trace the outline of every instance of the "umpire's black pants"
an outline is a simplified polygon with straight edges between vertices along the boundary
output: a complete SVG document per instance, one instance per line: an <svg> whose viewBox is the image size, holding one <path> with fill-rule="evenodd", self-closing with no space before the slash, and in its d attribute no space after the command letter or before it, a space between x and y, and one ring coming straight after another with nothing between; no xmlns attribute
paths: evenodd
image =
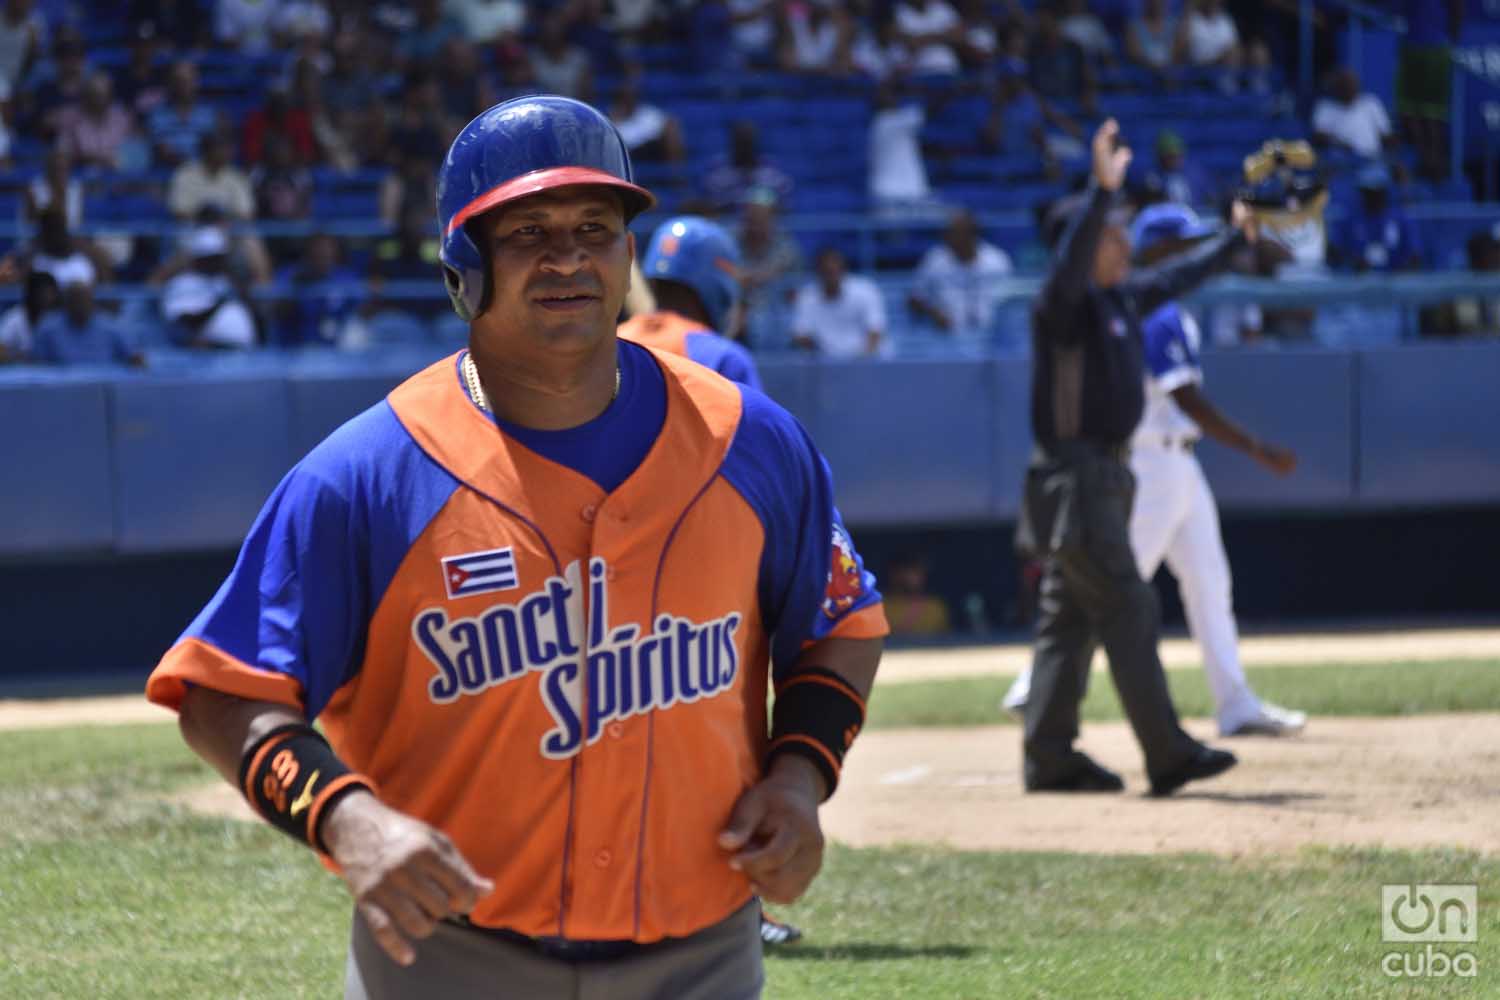
<svg viewBox="0 0 1500 1000"><path fill-rule="evenodd" d="M1090 663L1097 644L1103 644L1122 705L1144 753L1148 775L1154 779L1185 764L1199 745L1181 729L1157 651L1160 611L1153 589L1141 579L1129 543L1128 524L1136 485L1123 451L1075 441L1036 451L1027 473L1018 543L1044 559L1031 685L1026 711L1024 748L1026 784L1034 787L1064 780L1080 766L1073 745L1079 730L1079 708L1086 691Z"/></svg>

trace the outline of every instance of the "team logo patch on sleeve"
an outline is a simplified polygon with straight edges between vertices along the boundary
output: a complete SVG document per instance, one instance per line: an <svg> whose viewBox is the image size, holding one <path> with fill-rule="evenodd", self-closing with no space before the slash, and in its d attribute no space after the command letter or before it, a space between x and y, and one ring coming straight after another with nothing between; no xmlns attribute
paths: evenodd
<svg viewBox="0 0 1500 1000"><path fill-rule="evenodd" d="M823 611L828 618L836 618L855 604L864 593L864 586L861 572L852 542L842 525L835 523L832 536L832 558Z"/></svg>
<svg viewBox="0 0 1500 1000"><path fill-rule="evenodd" d="M447 596L453 598L517 588L519 581L512 547L496 549L442 558L442 566Z"/></svg>

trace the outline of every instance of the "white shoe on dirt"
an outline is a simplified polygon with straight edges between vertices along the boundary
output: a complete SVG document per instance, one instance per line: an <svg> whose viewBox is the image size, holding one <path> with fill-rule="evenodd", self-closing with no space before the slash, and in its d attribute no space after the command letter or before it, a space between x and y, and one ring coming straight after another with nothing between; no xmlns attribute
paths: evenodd
<svg viewBox="0 0 1500 1000"><path fill-rule="evenodd" d="M1019 721L1024 721L1029 691L1029 686L1022 686L1018 684L1013 684L1002 700L1001 707L1002 711L1007 712Z"/></svg>
<svg viewBox="0 0 1500 1000"><path fill-rule="evenodd" d="M1297 735L1303 731L1307 722L1306 712L1286 709L1270 703L1262 703L1257 712L1236 726L1221 730L1222 737L1244 736L1258 736L1281 737Z"/></svg>

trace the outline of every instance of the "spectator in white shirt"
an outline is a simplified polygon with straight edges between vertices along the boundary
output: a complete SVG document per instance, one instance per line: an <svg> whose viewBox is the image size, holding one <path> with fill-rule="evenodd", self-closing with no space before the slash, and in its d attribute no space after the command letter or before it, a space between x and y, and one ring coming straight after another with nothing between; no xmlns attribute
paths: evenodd
<svg viewBox="0 0 1500 1000"><path fill-rule="evenodd" d="M680 127L677 120L655 105L641 102L638 82L633 75L627 75L620 85L609 113L633 160L640 162L662 162L679 163L685 159L685 150Z"/></svg>
<svg viewBox="0 0 1500 1000"><path fill-rule="evenodd" d="M771 54L775 46L777 27L774 12L779 5L773 0L728 0L727 7L731 29L732 44L737 53L745 60L754 63L763 63Z"/></svg>
<svg viewBox="0 0 1500 1000"><path fill-rule="evenodd" d="M254 318L240 298L229 273L229 241L221 228L214 225L199 226L187 238L183 253L177 262L170 262L154 277L165 280L162 290L161 307L163 317L170 325L170 339L182 346L198 348L241 349L255 347L257 336Z"/></svg>
<svg viewBox="0 0 1500 1000"><path fill-rule="evenodd" d="M960 210L951 217L942 242L927 250L918 266L908 304L912 312L927 319L942 332L955 338L982 344L993 330L999 301L999 282L1013 273L1012 261L1003 250L981 239L977 221L968 210Z"/></svg>
<svg viewBox="0 0 1500 1000"><path fill-rule="evenodd" d="M1177 33L1177 20L1169 11L1167 0L1145 0L1138 15L1130 19L1127 26L1127 52L1132 62L1141 67L1159 72L1164 72L1174 67L1176 60L1174 41Z"/></svg>
<svg viewBox="0 0 1500 1000"><path fill-rule="evenodd" d="M792 327L793 341L796 346L835 359L878 356L883 353L886 331L886 317L883 297L874 282L861 276L848 274L845 258L837 248L825 247L817 256L815 266L817 278L801 289L795 303Z"/></svg>
<svg viewBox="0 0 1500 1000"><path fill-rule="evenodd" d="M850 50L853 38L853 23L843 8L814 4L789 7L784 18L784 40L781 55L782 68L788 72L846 74L850 67Z"/></svg>
<svg viewBox="0 0 1500 1000"><path fill-rule="evenodd" d="M943 0L907 0L895 7L894 19L901 39L913 53L912 72L919 74L945 75L958 73L961 67L956 48L964 42L964 23L952 6Z"/></svg>
<svg viewBox="0 0 1500 1000"><path fill-rule="evenodd" d="M1116 57L1115 41L1101 19L1091 9L1088 0L1067 0L1060 26L1062 35L1079 46L1089 57L1107 64L1115 62Z"/></svg>
<svg viewBox="0 0 1500 1000"><path fill-rule="evenodd" d="M1269 50L1260 39L1243 42L1234 20L1226 9L1222 0L1193 0L1180 22L1174 52L1178 62L1197 67L1220 67L1227 71L1220 79L1222 89L1230 93L1239 87L1239 70L1244 69L1252 89L1262 93L1269 90Z"/></svg>
<svg viewBox="0 0 1500 1000"><path fill-rule="evenodd" d="M217 0L215 7L214 35L219 43L247 54L262 54L271 51L276 20L280 12L279 0Z"/></svg>
<svg viewBox="0 0 1500 1000"><path fill-rule="evenodd" d="M0 363L28 360L34 345L34 331L46 314L60 305L60 291L56 280L49 273L32 270L26 277L22 301L0 314Z"/></svg>
<svg viewBox="0 0 1500 1000"><path fill-rule="evenodd" d="M1189 8L1180 22L1178 46L1190 64L1196 66L1217 66L1238 67L1240 55L1239 49L1240 41L1236 24L1220 0L1191 0Z"/></svg>
<svg viewBox="0 0 1500 1000"><path fill-rule="evenodd" d="M254 194L248 177L231 163L231 143L221 132L211 132L203 138L198 159L189 161L176 169L168 183L167 204L173 215L182 220L194 220L205 206L213 205L228 217L238 220L249 220L255 217Z"/></svg>
<svg viewBox="0 0 1500 1000"><path fill-rule="evenodd" d="M9 101L26 78L38 56L45 52L48 36L46 21L40 13L34 10L31 0L6 0L0 11L0 101Z"/></svg>
<svg viewBox="0 0 1500 1000"><path fill-rule="evenodd" d="M1343 67L1335 71L1331 79L1330 96L1319 100L1314 107L1312 125L1315 142L1345 147L1365 159L1379 157L1385 147L1393 145L1396 140L1385 106L1375 94L1362 93L1360 78L1351 68Z"/></svg>
<svg viewBox="0 0 1500 1000"><path fill-rule="evenodd" d="M869 192L877 210L889 212L925 212L934 206L920 143L920 134L925 123L926 113L921 103L902 103L893 84L885 81L877 90L874 100L876 109L871 119L869 138Z"/></svg>
<svg viewBox="0 0 1500 1000"><path fill-rule="evenodd" d="M474 43L490 43L503 36L519 35L525 26L527 18L527 5L521 0L446 0L444 11L462 26L465 38Z"/></svg>

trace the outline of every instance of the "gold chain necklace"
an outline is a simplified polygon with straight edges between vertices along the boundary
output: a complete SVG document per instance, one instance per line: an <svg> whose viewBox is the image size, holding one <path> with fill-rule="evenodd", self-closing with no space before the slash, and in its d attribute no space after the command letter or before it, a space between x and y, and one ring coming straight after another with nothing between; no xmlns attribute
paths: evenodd
<svg viewBox="0 0 1500 1000"><path fill-rule="evenodd" d="M493 412L487 394L482 385L472 353L466 353L462 364L463 374L466 384L468 393L475 405L485 412ZM611 402L618 398L621 385L621 371L618 365L615 372L614 385L611 397Z"/></svg>

